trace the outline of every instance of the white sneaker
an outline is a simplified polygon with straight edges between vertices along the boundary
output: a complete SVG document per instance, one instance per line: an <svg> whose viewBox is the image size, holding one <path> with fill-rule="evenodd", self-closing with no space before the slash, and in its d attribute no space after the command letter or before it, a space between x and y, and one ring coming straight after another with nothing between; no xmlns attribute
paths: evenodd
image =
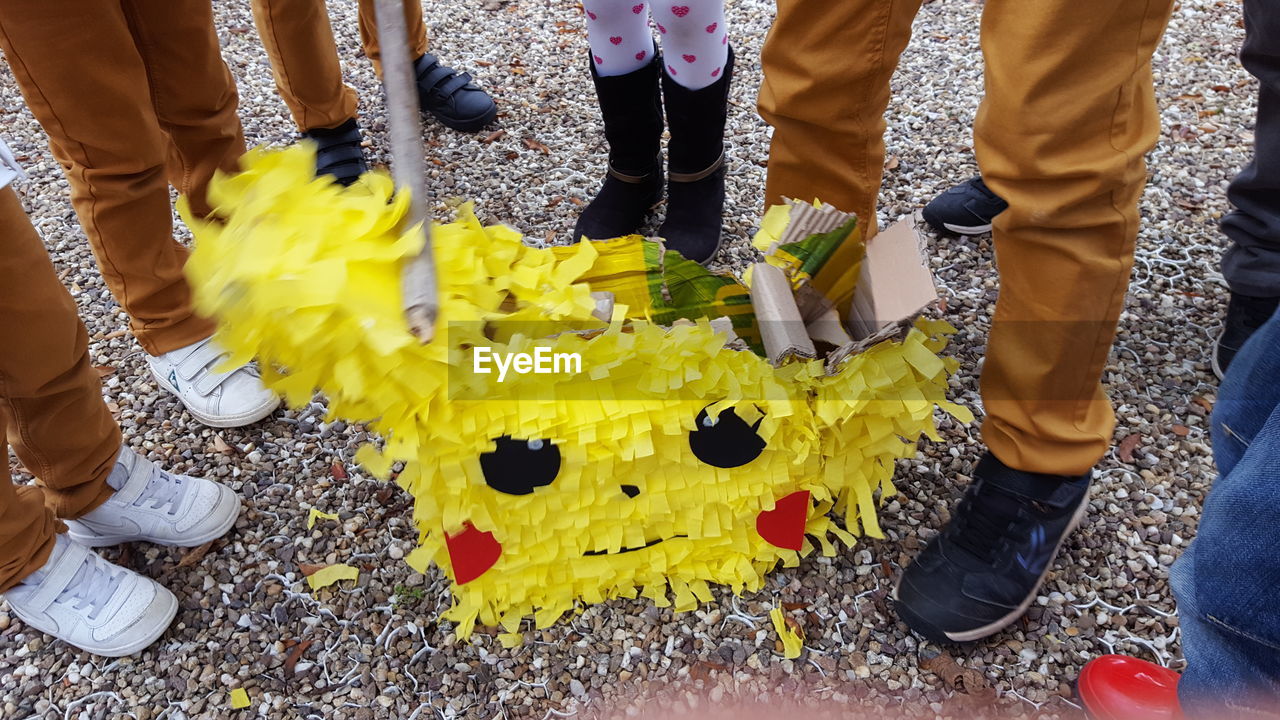
<svg viewBox="0 0 1280 720"><path fill-rule="evenodd" d="M222 536L233 526L240 510L239 499L231 489L214 481L169 473L123 446L107 483L117 491L102 505L76 520L65 520L70 538L91 548L138 540L183 547L195 547Z"/></svg>
<svg viewBox="0 0 1280 720"><path fill-rule="evenodd" d="M230 354L209 338L159 356L148 356L148 363L160 386L177 396L195 418L206 425L219 428L241 427L269 416L280 404L280 399L263 386L257 368L252 365L244 365L227 372L214 371Z"/></svg>
<svg viewBox="0 0 1280 720"><path fill-rule="evenodd" d="M16 615L28 625L93 654L109 657L120 657L136 653L150 645L164 633L176 615L178 604L174 594L149 578L109 562L90 549L58 534L48 562L3 595Z"/></svg>

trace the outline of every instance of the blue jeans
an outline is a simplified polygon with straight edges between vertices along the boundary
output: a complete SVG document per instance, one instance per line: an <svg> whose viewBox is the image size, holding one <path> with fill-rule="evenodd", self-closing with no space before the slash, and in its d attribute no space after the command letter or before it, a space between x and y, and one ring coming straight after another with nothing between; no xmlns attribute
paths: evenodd
<svg viewBox="0 0 1280 720"><path fill-rule="evenodd" d="M1173 567L1170 580L1178 603L1183 649L1188 665L1178 687L1183 710L1190 718L1258 717L1257 712L1280 714L1280 315L1279 311L1244 346L1229 368L1211 418L1215 460L1220 474L1206 500L1195 540Z"/></svg>

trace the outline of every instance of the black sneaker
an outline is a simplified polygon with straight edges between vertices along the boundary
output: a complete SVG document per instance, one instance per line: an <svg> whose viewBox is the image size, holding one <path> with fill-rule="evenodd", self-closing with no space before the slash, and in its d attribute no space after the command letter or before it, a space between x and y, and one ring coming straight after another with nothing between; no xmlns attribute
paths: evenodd
<svg viewBox="0 0 1280 720"><path fill-rule="evenodd" d="M413 66L422 111L428 113L451 129L467 132L478 131L494 120L497 114L497 106L490 96L474 83L470 74L442 65L437 57L430 53L426 53L414 61Z"/></svg>
<svg viewBox="0 0 1280 720"><path fill-rule="evenodd" d="M892 595L898 615L915 632L933 642L950 643L974 641L998 632L1019 618L1030 605L1065 537L1085 517L1091 473L1073 477L1023 472L1009 468L988 451L978 464L974 481L958 505L950 522L905 569Z"/></svg>
<svg viewBox="0 0 1280 720"><path fill-rule="evenodd" d="M988 188L979 175L968 181L947 190L928 203L922 211L923 219L940 234L978 235L991 231L993 218L1007 208L1007 203Z"/></svg>
<svg viewBox="0 0 1280 720"><path fill-rule="evenodd" d="M341 185L352 185L368 168L361 144L362 138L356 119L352 118L338 127L313 129L302 133L302 138L314 141L316 145L316 177L331 176Z"/></svg>
<svg viewBox="0 0 1280 720"><path fill-rule="evenodd" d="M1224 320L1224 327L1218 338L1211 363L1214 374L1221 380L1235 356L1252 334L1270 319L1280 304L1280 297L1263 298L1243 295L1232 291Z"/></svg>

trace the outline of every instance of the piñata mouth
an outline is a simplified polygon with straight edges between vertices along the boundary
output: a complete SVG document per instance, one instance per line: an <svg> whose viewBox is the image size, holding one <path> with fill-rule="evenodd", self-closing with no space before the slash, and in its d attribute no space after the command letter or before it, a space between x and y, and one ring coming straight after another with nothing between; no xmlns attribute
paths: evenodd
<svg viewBox="0 0 1280 720"><path fill-rule="evenodd" d="M642 550L663 542L668 539L687 538L687 535L676 535L669 538L661 538L648 542L641 546L637 547L623 548L617 551L599 550L586 551L583 556L592 556L613 555L620 554Z"/></svg>

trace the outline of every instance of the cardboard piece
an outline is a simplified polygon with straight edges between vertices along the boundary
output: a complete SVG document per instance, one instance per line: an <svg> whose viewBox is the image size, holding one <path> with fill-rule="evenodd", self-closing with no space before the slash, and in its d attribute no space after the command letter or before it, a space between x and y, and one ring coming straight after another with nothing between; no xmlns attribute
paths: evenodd
<svg viewBox="0 0 1280 720"><path fill-rule="evenodd" d="M816 357L816 349L808 333L796 303L789 280L781 269L766 263L755 263L752 270L751 303L755 312L767 358L776 367L793 356L808 359Z"/></svg>
<svg viewBox="0 0 1280 720"><path fill-rule="evenodd" d="M923 243L910 218L903 218L878 234L866 243L866 254L861 265L860 276L848 319L849 330L855 341L872 337L885 328L911 319L938 297L932 274L927 265L922 249Z"/></svg>

